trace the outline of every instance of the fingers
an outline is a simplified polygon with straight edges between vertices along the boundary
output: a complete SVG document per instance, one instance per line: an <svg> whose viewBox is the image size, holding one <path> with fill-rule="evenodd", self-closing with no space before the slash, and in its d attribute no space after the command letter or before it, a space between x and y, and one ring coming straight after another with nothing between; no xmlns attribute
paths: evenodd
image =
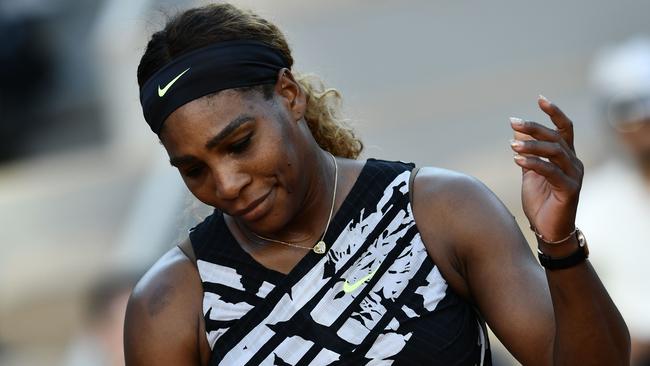
<svg viewBox="0 0 650 366"><path fill-rule="evenodd" d="M559 142L563 140L563 139L559 132L556 130L551 129L539 123L532 121L527 121L514 117L510 118L511 125L514 131L523 134L530 136L535 139L540 140L552 142Z"/></svg>
<svg viewBox="0 0 650 366"><path fill-rule="evenodd" d="M574 161L575 157L564 147L560 143L535 140L529 140L525 141L524 140L511 140L511 148L520 155L545 158L556 165L566 174L575 177L579 175L579 171L578 171Z"/></svg>
<svg viewBox="0 0 650 366"><path fill-rule="evenodd" d="M539 123L532 121L525 121L519 118L511 117L510 119L512 128L515 132L515 139L518 140L517 136L524 135L531 136L523 140L527 140L531 138L542 141L557 143L568 151L570 155L575 157L575 153L574 149L570 147L559 131L551 129Z"/></svg>
<svg viewBox="0 0 650 366"><path fill-rule="evenodd" d="M582 163L577 157L573 148L573 125L569 118L556 106L541 95L538 101L540 108L551 118L557 129L552 129L533 121L528 121L517 118L510 118L512 128L515 132L515 139L510 142L512 149L516 152L515 161L522 168L525 175L530 170L547 178L549 183L566 191L570 191L577 186L578 191L581 183L584 169Z"/></svg>
<svg viewBox="0 0 650 366"><path fill-rule="evenodd" d="M574 134L572 121L566 116L562 110L542 95L539 95L538 100L538 105L550 118L557 128L560 135L572 150L574 150Z"/></svg>
<svg viewBox="0 0 650 366"><path fill-rule="evenodd" d="M545 177L548 182L553 186L562 191L565 191L573 195L578 193L580 189L580 183L567 175L556 165L551 162L544 161L541 158L529 156L515 155L514 158L515 163L527 171L531 170L540 175Z"/></svg>

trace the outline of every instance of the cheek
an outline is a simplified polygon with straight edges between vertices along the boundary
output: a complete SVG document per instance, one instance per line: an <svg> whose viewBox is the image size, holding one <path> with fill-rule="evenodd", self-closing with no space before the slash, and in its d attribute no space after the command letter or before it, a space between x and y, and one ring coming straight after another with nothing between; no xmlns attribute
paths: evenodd
<svg viewBox="0 0 650 366"><path fill-rule="evenodd" d="M636 152L642 152L650 150L650 128L643 128L642 130L632 134L623 135L623 139L630 149Z"/></svg>
<svg viewBox="0 0 650 366"><path fill-rule="evenodd" d="M276 191L274 204L276 208L273 212L274 216L281 217L295 209L299 195L301 176L300 171L301 159L290 140L281 133L277 133L272 136L268 136L255 147L248 159L245 159L246 169L252 176L252 191L258 193L273 187Z"/></svg>
<svg viewBox="0 0 650 366"><path fill-rule="evenodd" d="M295 150L295 145L289 144L285 140L278 143L279 148L276 148L271 158L274 160L268 165L274 166L275 170L274 174L277 176L281 183L290 194L296 190L301 178L300 172L306 170L301 166L305 163L302 161L303 157Z"/></svg>
<svg viewBox="0 0 650 366"><path fill-rule="evenodd" d="M641 138L642 142L641 142L646 148L650 148L650 123L646 122L646 124L643 129Z"/></svg>
<svg viewBox="0 0 650 366"><path fill-rule="evenodd" d="M278 175L279 183L282 188L280 192L281 194L279 198L282 202L281 206L285 208L287 213L295 212L299 208L307 193L307 186L306 182L307 178L303 172L309 171L309 167L301 155L293 154L287 154L282 161L278 161L278 166L281 170Z"/></svg>
<svg viewBox="0 0 650 366"><path fill-rule="evenodd" d="M181 176L186 186L192 195L197 199L207 205L211 206L216 207L214 188L208 174L208 177L201 178L200 180L186 179Z"/></svg>
<svg viewBox="0 0 650 366"><path fill-rule="evenodd" d="M287 167L291 168L293 152L292 145L290 138L284 131L271 129L265 136L260 135L256 136L258 139L251 149L250 154L246 154L246 158L242 160L242 163L248 166L250 171L264 174L265 175L284 175L287 171ZM266 121L263 123L277 123L273 121Z"/></svg>

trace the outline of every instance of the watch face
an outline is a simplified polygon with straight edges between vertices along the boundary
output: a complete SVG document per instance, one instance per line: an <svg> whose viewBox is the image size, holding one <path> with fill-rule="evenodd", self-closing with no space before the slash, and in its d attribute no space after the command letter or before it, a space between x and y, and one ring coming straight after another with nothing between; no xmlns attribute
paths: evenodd
<svg viewBox="0 0 650 366"><path fill-rule="evenodd" d="M580 247L583 247L584 249L586 259L589 255L589 249L587 244L586 239L584 235L581 230L578 229L577 232L577 238L579 242Z"/></svg>

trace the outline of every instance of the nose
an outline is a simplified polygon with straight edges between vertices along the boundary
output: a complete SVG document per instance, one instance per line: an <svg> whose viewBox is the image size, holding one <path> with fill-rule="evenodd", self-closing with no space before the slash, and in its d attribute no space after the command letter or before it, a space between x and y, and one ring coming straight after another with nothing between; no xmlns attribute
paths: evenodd
<svg viewBox="0 0 650 366"><path fill-rule="evenodd" d="M233 200L238 198L242 189L251 182L251 176L234 165L226 166L222 165L213 169L213 177L215 188L215 192L218 198L222 200Z"/></svg>

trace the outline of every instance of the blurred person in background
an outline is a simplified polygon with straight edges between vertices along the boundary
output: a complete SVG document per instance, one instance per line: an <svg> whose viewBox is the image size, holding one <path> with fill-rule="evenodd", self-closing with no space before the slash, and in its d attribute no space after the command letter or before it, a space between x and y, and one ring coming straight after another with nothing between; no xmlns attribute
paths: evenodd
<svg viewBox="0 0 650 366"><path fill-rule="evenodd" d="M269 21L225 3L188 10L171 19L164 29L152 35L137 71L145 120L160 140L191 193L216 211L190 231L189 238L163 256L140 280L129 301L125 323L125 355L127 365L350 364L491 365L483 317L514 356L527 365L572 364L625 365L629 359L629 341L626 326L589 263L585 238L573 223L582 179L582 164L573 151L573 125L558 107L542 97L537 102L556 128L512 117L514 161L523 169L522 197L524 210L537 235L540 260L547 270L538 265L511 214L483 184L458 173L435 168L415 169L412 164L372 159L356 160L363 146L338 113L339 94L316 78L294 73L291 53L282 32Z"/></svg>
<svg viewBox="0 0 650 366"><path fill-rule="evenodd" d="M137 277L129 273L122 273L118 271L113 271L104 276L93 285L88 292L86 304L86 321L85 328L73 339L68 348L66 357L63 363L64 366L119 366L124 365L123 331L124 319L128 299Z"/></svg>
<svg viewBox="0 0 650 366"><path fill-rule="evenodd" d="M633 365L650 365L650 267L647 262L650 255L650 39L638 37L602 51L595 60L591 76L602 114L602 119L608 122L606 127L610 136L614 137L618 146L610 150L604 162L599 168L587 173L577 218L578 227L590 233L590 242L593 254L592 259L627 323L633 338L632 345Z"/></svg>

